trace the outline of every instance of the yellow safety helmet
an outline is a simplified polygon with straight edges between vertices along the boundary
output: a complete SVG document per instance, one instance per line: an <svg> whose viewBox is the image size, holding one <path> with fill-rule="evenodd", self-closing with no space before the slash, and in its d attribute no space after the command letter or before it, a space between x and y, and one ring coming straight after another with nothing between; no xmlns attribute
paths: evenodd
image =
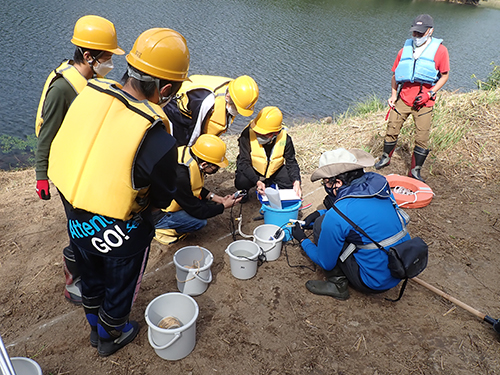
<svg viewBox="0 0 500 375"><path fill-rule="evenodd" d="M142 33L136 40L130 52L126 57L127 62L132 66L140 71L153 77L171 81L189 81L188 74L190 59L190 55L185 38L179 33L171 29L163 28L152 28Z"/></svg>
<svg viewBox="0 0 500 375"><path fill-rule="evenodd" d="M115 28L113 23L103 17L92 15L88 15L82 17L76 22L71 43L77 46L90 49L110 52L117 55L122 55L126 52L117 45L117 37Z"/></svg>
<svg viewBox="0 0 500 375"><path fill-rule="evenodd" d="M235 105L237 109L238 113L244 116L248 116L252 115L254 111L254 107L258 99L259 95L259 90L257 85L253 78L246 75L237 78L231 81L228 86L229 94Z"/></svg>
<svg viewBox="0 0 500 375"><path fill-rule="evenodd" d="M265 135L266 134L277 132L281 131L282 127L282 122L283 116L281 111L277 107L271 106L267 106L262 109L258 114L256 118L250 123L250 126L256 133Z"/></svg>
<svg viewBox="0 0 500 375"><path fill-rule="evenodd" d="M224 142L218 137L214 135L210 134L202 134L191 148L192 151L196 156L204 161L217 165L224 168L228 166L228 161L225 156L226 150L226 146Z"/></svg>

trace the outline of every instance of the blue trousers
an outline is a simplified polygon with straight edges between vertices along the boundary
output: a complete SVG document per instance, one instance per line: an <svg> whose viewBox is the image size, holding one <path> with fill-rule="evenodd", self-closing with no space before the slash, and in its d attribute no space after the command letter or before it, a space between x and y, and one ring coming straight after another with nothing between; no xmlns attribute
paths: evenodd
<svg viewBox="0 0 500 375"><path fill-rule="evenodd" d="M156 222L155 227L157 229L175 229L179 234L184 233L190 233L201 229L207 225L207 219L198 219L190 215L184 210L174 212L168 212L160 219Z"/></svg>

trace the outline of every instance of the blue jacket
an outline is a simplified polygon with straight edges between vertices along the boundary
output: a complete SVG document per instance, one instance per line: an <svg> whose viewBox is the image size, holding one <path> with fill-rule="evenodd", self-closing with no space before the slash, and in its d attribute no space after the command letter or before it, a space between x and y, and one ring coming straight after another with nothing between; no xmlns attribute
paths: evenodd
<svg viewBox="0 0 500 375"><path fill-rule="evenodd" d="M443 40L441 39L432 38L431 41L416 61L413 57L413 43L412 39L406 40L400 60L395 72L395 80L398 82L416 82L429 84L433 84L438 81L440 72L436 68L434 58L439 47Z"/></svg>
<svg viewBox="0 0 500 375"><path fill-rule="evenodd" d="M369 172L354 181L350 185L339 188L335 204L337 208L375 240L379 242L396 234L403 229L395 208L391 191L386 179L377 173ZM345 244L353 243L359 245L372 243L369 239L359 233L343 218L334 209L319 211L325 215L321 223L321 231L316 245L308 239L302 241L302 247L311 260L326 270L332 270L336 265ZM367 287L376 290L387 290L397 285L401 281L392 277L388 268L388 255L380 249L358 249L353 255L359 267L360 277ZM395 244L409 240L410 236L408 234Z"/></svg>

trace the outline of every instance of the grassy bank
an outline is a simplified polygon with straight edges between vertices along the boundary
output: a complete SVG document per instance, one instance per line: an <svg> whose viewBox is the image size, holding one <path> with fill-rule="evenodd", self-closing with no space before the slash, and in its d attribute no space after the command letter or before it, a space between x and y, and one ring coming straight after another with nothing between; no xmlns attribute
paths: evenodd
<svg viewBox="0 0 500 375"><path fill-rule="evenodd" d="M500 176L498 150L500 143L500 88L493 90L478 90L467 93L440 92L435 107L430 147L432 151L426 163L430 173L454 176L459 174L474 181L481 182ZM388 108L386 102L376 97L370 97L364 102L357 104L333 121L321 121L303 124L286 124L294 141L297 157L303 172L307 173L313 171L317 166L319 158L322 152L340 147L351 148L361 148L377 156L381 155L386 126L385 116ZM411 117L403 128L398 141L398 148L409 161L413 145L414 126ZM237 135L223 135L228 147L227 156L230 161L229 170L234 171L236 158L238 153L237 142ZM9 139L2 147L34 149L33 139L29 138L26 144L15 144Z"/></svg>
<svg viewBox="0 0 500 375"><path fill-rule="evenodd" d="M479 182L498 176L498 150L500 143L500 89L489 91L479 90L468 93L458 93L440 92L434 112L433 127L431 133L431 153L426 165L432 172L445 175L460 174ZM360 104L330 124L326 121L289 126L289 132L293 139L298 160L304 172L310 172L317 168L319 158L322 152L340 147L351 148L361 148L377 156L382 152L383 142L386 126L385 116L387 111L387 106L375 98L370 98L368 102ZM413 148L414 127L412 119L408 119L398 140L398 147L408 155L408 162ZM234 169L237 152L237 135L223 137L228 146L228 158L231 162L229 168ZM374 109L366 113L366 108Z"/></svg>
<svg viewBox="0 0 500 375"><path fill-rule="evenodd" d="M479 2L479 6L483 7L487 7L491 8L500 9L500 0L480 0Z"/></svg>

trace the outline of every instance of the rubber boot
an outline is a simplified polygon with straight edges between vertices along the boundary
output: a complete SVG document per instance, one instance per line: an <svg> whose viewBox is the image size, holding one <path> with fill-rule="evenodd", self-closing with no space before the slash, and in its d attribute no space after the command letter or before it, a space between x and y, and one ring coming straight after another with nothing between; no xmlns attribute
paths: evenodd
<svg viewBox="0 0 500 375"><path fill-rule="evenodd" d="M98 337L98 354L103 357L106 357L113 354L134 340L140 329L139 324L135 321L128 321L121 323L115 320L115 321L108 323L103 321L101 313L99 315L97 327ZM107 320L114 320L110 318L107 318Z"/></svg>
<svg viewBox="0 0 500 375"><path fill-rule="evenodd" d="M84 311L86 315L87 320L91 328L90 337L90 343L92 347L97 348L98 346L98 332L97 328L98 320L98 315L99 307L97 307L89 308L84 305Z"/></svg>
<svg viewBox="0 0 500 375"><path fill-rule="evenodd" d="M339 300L346 300L349 298L348 283L347 277L343 273L338 265L332 270L324 272L326 277L327 277L327 281L314 280L310 280L306 282L306 287L311 293L319 295L327 295L335 298Z"/></svg>
<svg viewBox="0 0 500 375"><path fill-rule="evenodd" d="M70 246L64 248L63 253L64 258L63 260L64 264L65 282L65 286L64 295L67 300L72 303L76 305L81 305L82 303L81 283L80 276L73 250L72 250Z"/></svg>
<svg viewBox="0 0 500 375"><path fill-rule="evenodd" d="M384 141L384 146L383 153L379 160L374 166L377 170L378 170L385 167L389 165L390 163L391 158L394 152L396 147L397 141L389 142Z"/></svg>
<svg viewBox="0 0 500 375"><path fill-rule="evenodd" d="M425 149L421 147L417 146L415 146L414 151L412 157L411 167L408 176L414 178L423 182L425 182L422 178L420 174L421 169L430 151L429 149Z"/></svg>

